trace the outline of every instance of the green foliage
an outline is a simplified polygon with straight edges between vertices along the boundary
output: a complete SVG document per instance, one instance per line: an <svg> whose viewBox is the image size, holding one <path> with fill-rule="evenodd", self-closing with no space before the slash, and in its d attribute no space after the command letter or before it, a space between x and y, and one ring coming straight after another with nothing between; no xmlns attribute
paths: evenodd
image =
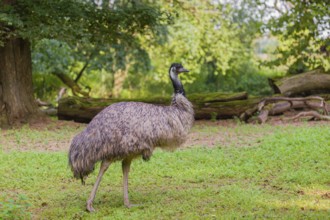
<svg viewBox="0 0 330 220"><path fill-rule="evenodd" d="M260 23L251 17L246 11L246 5L243 4L235 7L228 3L214 3L195 1L187 2L176 2L172 5L165 2L161 5L176 16L172 21L176 22L168 27L168 40L165 44L159 45L151 44L148 38L142 38L142 44L149 55L153 66L153 75L140 74L135 72L128 77L126 87L125 94L130 97L129 91L133 89L138 91L133 96L145 96L153 94L158 94L163 95L171 93L172 89L167 74L168 68L172 62L182 62L191 72L180 75L186 89L189 93L196 92L228 91L235 92L244 89L255 94L261 95L270 93L266 78L259 75L260 71L253 60L253 55L252 42L254 38L259 32ZM254 81L255 85L249 85Z"/></svg>
<svg viewBox="0 0 330 220"><path fill-rule="evenodd" d="M74 47L69 46L67 43L56 40L43 39L35 44L33 48L32 58L33 64L34 86L37 96L50 101L55 99L55 97L63 83L56 77L56 73L63 73L75 80L83 69L83 76L79 80L79 84L87 88L92 88L91 95L97 97L106 97L110 95L114 82L114 74L117 70L124 69L130 65L132 71L138 70L148 72L150 65L150 60L146 51L137 46L128 46L117 44L111 44L105 47L89 45L78 45ZM143 80L144 74L137 75Z"/></svg>
<svg viewBox="0 0 330 220"><path fill-rule="evenodd" d="M249 125L243 124L220 126L216 123L206 125L199 123L193 128L194 136L205 139L199 146L190 146L172 153L157 150L150 161L134 160L130 176L130 196L132 201L142 205L129 209L123 207L121 163L114 163L104 176L95 200L96 213L89 214L85 210L85 203L96 177L96 172L89 177L85 186L80 185L80 181L72 179L72 174L67 165L67 147L57 152L46 150L50 143L42 142L39 149L35 149L35 144L44 139L52 143L69 142L77 126L67 127L50 126L46 129L37 130L26 127L10 132L0 140L1 145L13 144L12 138L18 138L23 143L19 146L32 147L23 151L13 150L9 152L0 151L1 170L0 174L3 178L0 184L1 198L12 194L13 189L18 190L27 199L15 199L13 205L26 213L31 213L34 218L47 219L51 218L62 219L74 218L93 219L156 219L160 216L165 219L236 218L322 219L327 218L329 203L327 195L329 191L328 181L330 177L328 172L329 162L329 130L326 124L301 123L297 125ZM26 214L23 218L29 218L31 214ZM30 204L29 208L23 204Z"/></svg>
<svg viewBox="0 0 330 220"><path fill-rule="evenodd" d="M33 66L34 72L47 74L45 73L63 72L67 72L69 67L73 65L74 60L73 53L74 52L68 44L64 42L61 42L57 40L53 40L43 39L36 44L33 51L32 56Z"/></svg>
<svg viewBox="0 0 330 220"><path fill-rule="evenodd" d="M330 48L329 32L328 31L330 27L329 7L326 1L321 0L311 1L303 1L284 0L280 1L284 7L281 8L275 5L273 10L277 11L278 16L274 16L267 24L267 28L280 40L280 44L278 48L278 58L267 63L268 65L273 66L285 65L289 67L288 72L291 73L299 73L320 67L326 70L330 70L329 54Z"/></svg>
<svg viewBox="0 0 330 220"><path fill-rule="evenodd" d="M249 95L263 96L272 94L271 88L269 86L267 77L275 77L278 73L270 71L266 69L258 69L253 62L244 62L237 64L236 63L235 67L231 68L226 75L220 74L215 74L212 67L207 68L203 71L209 74L199 75L196 81L190 85L187 86L187 92L211 92L215 91L232 92L237 92L246 91Z"/></svg>
<svg viewBox="0 0 330 220"><path fill-rule="evenodd" d="M16 29L11 33L28 38L33 42L34 81L36 94L40 97L54 100L55 96L61 85L60 81L49 76L50 73L61 72L75 80L83 66L88 65L79 83L82 87L91 88L91 96L110 96L117 80L115 76L116 72L123 71L129 74L121 76L124 80L122 97L146 96L152 94L164 95L171 93L172 89L167 75L168 66L173 62L182 62L191 72L181 76L188 92L215 91L239 91L246 90L255 95L270 94L266 79L258 74L260 72L253 61L253 50L251 46L252 41L259 32L261 22L248 13L247 7L256 7L254 3L242 1L238 4L194 1L169 3L165 1L148 3L144 2L139 3L122 1L117 1L110 7L104 5L97 7L90 1L83 2L71 0L66 2L56 1L40 2L37 6L35 1L18 1L18 4L4 10L6 16L20 20L24 27L10 23ZM164 27L164 21L172 21L171 25Z"/></svg>
<svg viewBox="0 0 330 220"><path fill-rule="evenodd" d="M51 103L55 104L55 97L56 99L58 93L63 85L62 83L56 76L48 74L42 73L33 73L33 85L35 96L41 99L42 100L46 100Z"/></svg>
<svg viewBox="0 0 330 220"><path fill-rule="evenodd" d="M201 3L198 1L191 1L189 2L179 3L173 7L178 15L175 24L169 27L169 38L168 43L161 47L147 49L155 65L161 69L167 69L171 61L163 62L167 57L171 57L171 59L185 63L186 66L191 69L190 77L198 75L204 65L214 65L214 74L226 74L229 69L234 65L236 60L247 59L251 53L243 46L246 42L241 40L240 37L244 32L239 26L239 22L234 22L228 18L234 10L226 5L219 4ZM187 77L183 79L188 83L193 81Z"/></svg>
<svg viewBox="0 0 330 220"><path fill-rule="evenodd" d="M0 14L0 45L5 43L7 39L14 37L21 37L29 40L33 46L33 54L35 90L38 96L54 98L55 91L59 89L58 80L54 83L49 79L49 74L58 72L72 78L77 81L77 77L84 66L87 66L86 73L95 76L86 78L81 80L82 87L90 88L89 83L96 88L102 88L93 94L101 96L111 95L110 91L104 92L109 85L113 87L113 74L118 70L130 65L133 69L138 67L143 70L150 67L148 56L140 46L139 35L160 42L166 37L166 28L164 24L171 20L169 14L162 10L156 3L148 1L116 1L110 5L106 4L98 5L92 0L74 0L62 1L54 0L46 1L18 0L13 3L1 1ZM107 86L100 86L100 83L95 83L99 78L110 79ZM45 94L42 87L47 87L50 94ZM101 73L107 73L106 77L97 77ZM46 85L50 80L51 84Z"/></svg>
<svg viewBox="0 0 330 220"><path fill-rule="evenodd" d="M0 22L4 24L0 29L0 42L12 36L19 36L30 39L33 46L34 82L37 96L53 100L58 90L63 84L49 75L58 70L75 80L83 68L87 66L78 84L83 88L91 88L90 95L96 97L108 97L114 94L114 89L122 90L121 96L130 98L142 96L171 94L172 90L167 74L168 68L172 62L182 62L191 72L180 75L188 93L222 91L231 92L246 91L253 95L270 95L271 91L266 78L284 74L279 72L285 70L292 74L320 67L329 70L329 40L327 32L329 21L327 6L324 1L300 1L282 0L273 2L248 0L238 1L139 1L116 1L109 6L105 0L100 6L91 1L70 0L66 1L29 1L18 0L17 4L0 8ZM261 50L257 53L267 54L266 67L259 68L254 55L256 46ZM261 30L272 37L268 44L260 46L262 36ZM117 81L123 81L119 88L115 87Z"/></svg>
<svg viewBox="0 0 330 220"><path fill-rule="evenodd" d="M0 27L3 32L29 39L31 41L37 41L46 38L58 40L73 44L80 43L96 43L101 44L118 42L132 44L136 41L132 34L137 33L147 33L150 27L156 26L167 19L161 11L155 7L139 1L135 1L130 3L116 4L116 8L102 7L96 7L93 1L65 0L67 1L50 0L46 1L38 0L18 0L12 5L5 5L5 7L1 7L1 22L6 25ZM0 36L1 43L5 41L6 34Z"/></svg>
<svg viewBox="0 0 330 220"><path fill-rule="evenodd" d="M74 80L77 78L84 65L87 65L84 71L84 75L93 75L94 81L98 80L102 82L98 77L102 71L108 71L113 63L112 60L111 53L106 53L97 49L92 45L81 46L83 45L73 47L64 42L56 40L43 39L34 45L32 54L33 68L33 80L35 92L39 98L55 101L56 96L63 84L56 75L58 73L65 74ZM94 84L90 85L89 76L86 81L84 76L79 84L85 87L90 87ZM97 69L98 73L94 73Z"/></svg>

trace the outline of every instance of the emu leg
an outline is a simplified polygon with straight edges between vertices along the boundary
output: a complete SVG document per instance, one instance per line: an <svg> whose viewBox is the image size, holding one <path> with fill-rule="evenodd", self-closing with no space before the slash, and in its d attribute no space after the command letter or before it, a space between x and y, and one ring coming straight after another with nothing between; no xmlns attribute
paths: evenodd
<svg viewBox="0 0 330 220"><path fill-rule="evenodd" d="M128 177L130 169L131 159L124 159L122 162L123 180L123 187L124 201L124 205L128 208L132 207L131 206L130 201L129 203L128 186Z"/></svg>
<svg viewBox="0 0 330 220"><path fill-rule="evenodd" d="M88 198L86 207L87 211L92 212L96 210L92 207L92 204L94 200L98 187L101 181L103 175L108 168L111 163L110 161L104 160L103 160L101 164L99 173L96 181L91 192L89 199Z"/></svg>

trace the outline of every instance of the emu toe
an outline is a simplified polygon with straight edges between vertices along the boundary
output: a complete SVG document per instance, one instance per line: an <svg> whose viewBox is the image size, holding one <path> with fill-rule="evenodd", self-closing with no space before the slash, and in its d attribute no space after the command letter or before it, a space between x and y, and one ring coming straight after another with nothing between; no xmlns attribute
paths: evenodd
<svg viewBox="0 0 330 220"><path fill-rule="evenodd" d="M142 206L143 205L137 204L133 204L127 203L129 204L125 204L126 209L127 208L130 208Z"/></svg>
<svg viewBox="0 0 330 220"><path fill-rule="evenodd" d="M95 210L92 206L92 203L87 202L86 209L88 212L95 212Z"/></svg>

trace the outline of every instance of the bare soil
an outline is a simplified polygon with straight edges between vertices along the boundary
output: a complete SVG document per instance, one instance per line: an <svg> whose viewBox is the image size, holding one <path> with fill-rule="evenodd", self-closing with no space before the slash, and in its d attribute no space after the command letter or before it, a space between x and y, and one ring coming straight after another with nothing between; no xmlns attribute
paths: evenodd
<svg viewBox="0 0 330 220"><path fill-rule="evenodd" d="M322 124L330 125L330 122L322 121L317 121L303 122L299 121L291 122L285 121L278 117L274 117L270 121L263 125L240 124L240 122L233 120L226 120L210 121L202 120L196 121L192 129L186 142L183 146L187 148L196 146L203 147L245 147L254 146L259 143L264 136L272 133L275 128L279 128L291 125L292 126L312 126ZM0 149L8 152L13 150L46 152L68 151L72 138L84 128L86 124L79 123L68 121L48 120L46 121L41 121L22 128L10 130L0 130ZM247 126L243 129L238 127L240 126Z"/></svg>

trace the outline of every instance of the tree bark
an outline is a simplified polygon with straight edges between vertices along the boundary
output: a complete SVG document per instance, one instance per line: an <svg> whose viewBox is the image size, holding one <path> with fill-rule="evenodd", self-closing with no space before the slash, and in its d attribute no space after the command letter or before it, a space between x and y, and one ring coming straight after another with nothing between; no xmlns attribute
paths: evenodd
<svg viewBox="0 0 330 220"><path fill-rule="evenodd" d="M32 116L36 115L39 111L33 95L32 75L31 54L29 41L19 38L11 39L6 41L4 47L0 47L0 127L8 127L18 123L26 123Z"/></svg>
<svg viewBox="0 0 330 220"><path fill-rule="evenodd" d="M113 77L114 77L113 83L112 96L116 98L119 97L120 94L123 88L123 85L125 80L127 76L127 71L125 70L120 69L115 72Z"/></svg>
<svg viewBox="0 0 330 220"><path fill-rule="evenodd" d="M240 115L248 109L258 104L261 98L248 98L246 93L225 94L223 93L208 93L206 94L192 94L187 96L194 106L195 116L196 119L208 119L215 118L219 119L224 118L232 118ZM126 99L94 99L90 98L68 97L59 101L58 112L58 118L61 120L74 120L74 121L87 123L99 112L107 106L117 102L126 101L136 101L156 104L157 105L169 105L171 101L171 97L158 97L132 100Z"/></svg>
<svg viewBox="0 0 330 220"><path fill-rule="evenodd" d="M280 93L285 96L290 97L299 96L303 97L311 95L320 94L324 93L329 95L330 91L330 74L324 72L320 70L314 70L308 72L288 77L286 77L276 81L273 81L272 87L275 93Z"/></svg>
<svg viewBox="0 0 330 220"><path fill-rule="evenodd" d="M126 65L124 69L120 69L116 70L113 76L113 82L112 97L117 98L119 97L123 89L123 86L126 79L128 75L128 71L131 65L129 62L129 58L127 56L126 59Z"/></svg>

